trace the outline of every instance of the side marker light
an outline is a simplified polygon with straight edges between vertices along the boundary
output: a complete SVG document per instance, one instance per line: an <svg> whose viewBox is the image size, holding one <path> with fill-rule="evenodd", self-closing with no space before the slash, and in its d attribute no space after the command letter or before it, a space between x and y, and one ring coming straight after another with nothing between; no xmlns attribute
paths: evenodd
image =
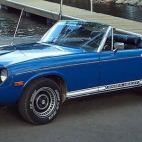
<svg viewBox="0 0 142 142"><path fill-rule="evenodd" d="M23 86L24 84L24 82L22 81L18 81L20 82L14 82L14 86Z"/></svg>

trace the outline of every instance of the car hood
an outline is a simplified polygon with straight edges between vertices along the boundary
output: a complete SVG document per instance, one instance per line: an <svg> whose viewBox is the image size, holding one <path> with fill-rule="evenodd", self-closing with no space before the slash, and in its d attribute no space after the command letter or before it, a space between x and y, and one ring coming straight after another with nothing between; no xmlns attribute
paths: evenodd
<svg viewBox="0 0 142 142"><path fill-rule="evenodd" d="M59 56L63 55L72 54L83 52L83 50L82 49L72 48L62 47L64 46L53 45L42 43L33 43L29 44L24 44L9 46L4 46L0 48L0 65L7 66L12 64L29 60L38 58L47 57Z"/></svg>

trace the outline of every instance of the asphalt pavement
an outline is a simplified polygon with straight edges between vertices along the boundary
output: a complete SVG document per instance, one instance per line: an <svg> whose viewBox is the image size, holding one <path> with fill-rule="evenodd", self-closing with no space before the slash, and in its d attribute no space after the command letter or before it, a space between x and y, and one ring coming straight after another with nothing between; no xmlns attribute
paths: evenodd
<svg viewBox="0 0 142 142"><path fill-rule="evenodd" d="M60 112L56 118L50 123L45 125L41 125L37 126L26 122L22 119L18 111L17 104L6 106L0 106L0 142L142 142L142 93L137 93L130 90L126 90L124 91L120 91L91 96L67 101L64 103Z"/></svg>
<svg viewBox="0 0 142 142"><path fill-rule="evenodd" d="M22 119L20 115L16 104L5 107L6 106L0 106L0 141L3 142L142 142L142 97L140 93L136 93L129 91L121 91L113 92L105 94L97 95L66 101L63 105L61 110L57 117L50 123L45 125L41 125L37 126L26 122Z"/></svg>

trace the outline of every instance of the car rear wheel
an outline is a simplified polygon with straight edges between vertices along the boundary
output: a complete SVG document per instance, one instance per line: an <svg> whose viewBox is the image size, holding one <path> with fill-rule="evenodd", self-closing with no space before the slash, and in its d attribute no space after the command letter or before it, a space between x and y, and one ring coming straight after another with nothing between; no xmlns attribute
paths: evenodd
<svg viewBox="0 0 142 142"><path fill-rule="evenodd" d="M26 88L22 94L20 99L18 103L19 111L21 115L25 120L34 124L44 124L48 123L54 119L58 113L60 109L62 102L62 100L60 90L57 84L53 81L49 79L43 78L41 78L29 84Z"/></svg>

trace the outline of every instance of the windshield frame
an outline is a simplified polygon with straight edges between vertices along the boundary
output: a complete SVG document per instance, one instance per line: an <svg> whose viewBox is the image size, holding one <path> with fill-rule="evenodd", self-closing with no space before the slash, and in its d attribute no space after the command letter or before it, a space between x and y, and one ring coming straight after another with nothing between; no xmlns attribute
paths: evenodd
<svg viewBox="0 0 142 142"><path fill-rule="evenodd" d="M66 26L68 24L70 27L70 24L78 24L77 27L80 23L81 26L85 26L82 24L85 24L89 26L87 27L92 26L93 28L91 29L96 28L97 28L98 25L98 29L96 31L94 30L96 32L100 32L104 31L103 32L102 38L101 36L99 43L100 41L99 45L95 46L97 47L93 47L94 49L94 51L92 49L93 53L95 51L96 52L100 52L100 48L101 50L106 39L106 37L111 28L111 26L109 26L109 25L96 22L90 22L83 20L61 20L59 21L48 30L44 35L39 42L42 43L53 44L57 44L57 45L62 46L74 48L80 48L87 51L88 50L83 48L86 46L86 43L90 43L91 40L91 42L95 42L95 37L94 40L91 36L92 40L91 38L90 41L83 44L82 44L75 46L70 46L65 44L65 45L60 42L58 42L62 44L58 44L55 41L54 43L54 39L56 41L55 37L52 39L51 36L52 33L61 32L58 30L57 32L57 27L61 25ZM75 37L76 36L72 37L77 40L78 37L77 36ZM91 31L89 28L90 32L94 32L93 31L93 30ZM49 40L50 38L53 40ZM70 40L71 42L73 41L71 40Z"/></svg>

